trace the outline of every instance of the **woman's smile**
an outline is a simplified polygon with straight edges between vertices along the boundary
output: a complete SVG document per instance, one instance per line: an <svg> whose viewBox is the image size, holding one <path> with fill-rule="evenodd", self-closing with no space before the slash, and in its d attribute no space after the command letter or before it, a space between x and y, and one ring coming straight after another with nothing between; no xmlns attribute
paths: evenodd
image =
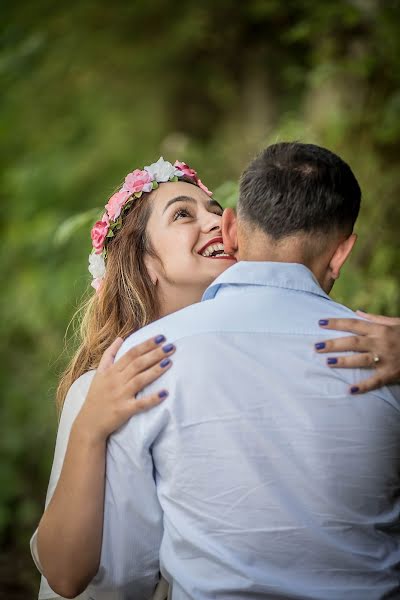
<svg viewBox="0 0 400 600"><path fill-rule="evenodd" d="M221 236L210 239L198 252L198 254L205 258L214 259L220 259L231 260L236 262L236 260L233 256L226 254L224 249L223 240Z"/></svg>

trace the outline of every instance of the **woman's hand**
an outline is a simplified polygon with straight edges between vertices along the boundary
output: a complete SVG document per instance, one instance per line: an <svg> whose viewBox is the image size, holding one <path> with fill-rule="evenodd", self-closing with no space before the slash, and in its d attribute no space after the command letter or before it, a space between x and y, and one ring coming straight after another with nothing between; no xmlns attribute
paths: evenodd
<svg viewBox="0 0 400 600"><path fill-rule="evenodd" d="M328 357L327 364L332 368L374 368L376 372L372 376L352 386L350 392L354 394L367 392L389 384L400 383L400 319L365 313L357 310L358 315L370 321L354 319L324 319L319 322L322 328L350 332L357 335L327 340L316 344L316 350L320 353L331 353L353 351L358 353L346 356Z"/></svg>
<svg viewBox="0 0 400 600"><path fill-rule="evenodd" d="M172 363L169 358L175 351L175 346L168 344L161 345L165 340L164 336L157 336L129 350L121 359L114 363L115 357L123 342L122 338L117 338L113 343L104 353L90 387L84 404L75 422L74 427L84 431L95 439L103 440L126 422L129 418L138 413L149 409L159 404L168 396L168 392L162 389L155 393L136 400L136 395L146 386L153 382L169 369Z"/></svg>

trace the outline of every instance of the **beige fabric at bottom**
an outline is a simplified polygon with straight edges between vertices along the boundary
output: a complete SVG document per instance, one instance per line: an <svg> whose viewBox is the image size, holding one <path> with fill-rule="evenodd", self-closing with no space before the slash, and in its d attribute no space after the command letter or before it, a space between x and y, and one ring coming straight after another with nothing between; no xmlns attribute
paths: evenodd
<svg viewBox="0 0 400 600"><path fill-rule="evenodd" d="M163 578L162 577L156 589L152 599L150 600L165 600L170 599L168 582Z"/></svg>

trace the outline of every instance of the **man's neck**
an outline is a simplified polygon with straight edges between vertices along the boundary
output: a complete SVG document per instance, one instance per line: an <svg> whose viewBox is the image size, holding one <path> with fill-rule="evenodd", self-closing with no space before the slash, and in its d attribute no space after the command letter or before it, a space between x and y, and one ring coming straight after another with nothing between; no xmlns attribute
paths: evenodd
<svg viewBox="0 0 400 600"><path fill-rule="evenodd" d="M266 262L299 263L311 268L310 261L298 247L290 241L277 244L266 244L264 239L257 243L257 239L248 244L241 244L239 248L237 258L243 261Z"/></svg>
<svg viewBox="0 0 400 600"><path fill-rule="evenodd" d="M300 236L293 236L278 240L269 239L265 235L255 231L252 236L239 241L239 247L236 258L242 261L269 262L292 263L302 264L308 268L313 274L323 289L328 293L332 286L327 281L327 270L329 262L329 256L324 254L315 256L308 251L308 246Z"/></svg>

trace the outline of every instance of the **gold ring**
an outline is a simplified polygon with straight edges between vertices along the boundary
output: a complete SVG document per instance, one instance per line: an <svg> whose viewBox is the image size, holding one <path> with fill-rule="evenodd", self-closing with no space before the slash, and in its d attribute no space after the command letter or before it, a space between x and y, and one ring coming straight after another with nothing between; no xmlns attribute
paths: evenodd
<svg viewBox="0 0 400 600"><path fill-rule="evenodd" d="M373 363L375 367L380 361L380 357L376 354L374 354L373 357Z"/></svg>

